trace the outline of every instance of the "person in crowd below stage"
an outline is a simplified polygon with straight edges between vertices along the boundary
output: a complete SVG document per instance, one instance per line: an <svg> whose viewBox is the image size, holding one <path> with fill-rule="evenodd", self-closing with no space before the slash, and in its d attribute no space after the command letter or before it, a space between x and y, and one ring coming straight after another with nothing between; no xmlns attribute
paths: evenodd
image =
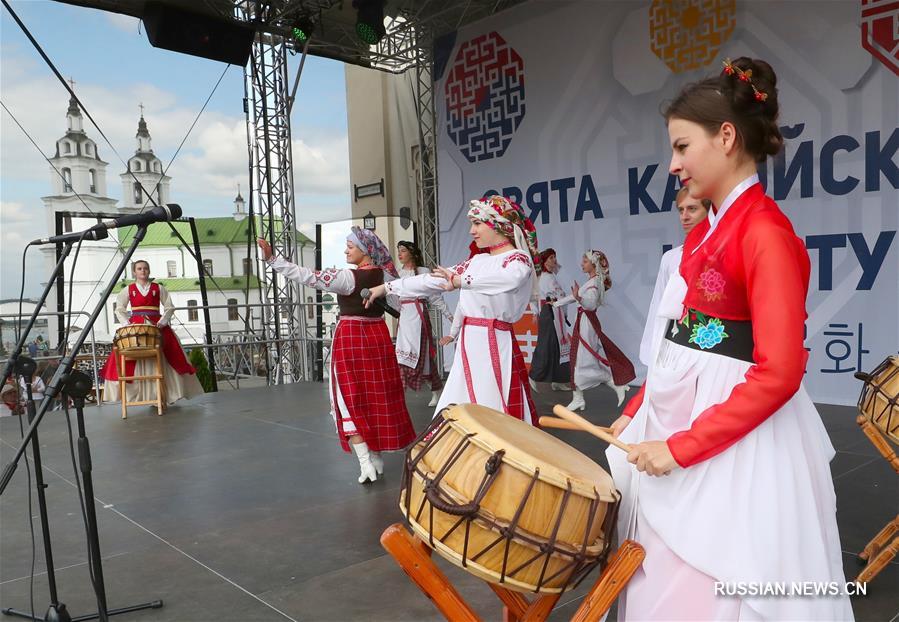
<svg viewBox="0 0 899 622"><path fill-rule="evenodd" d="M658 309L661 299L671 275L677 271L682 255L683 245L679 245L665 252L662 256L645 326L640 348L640 362L649 367L653 351L658 344L653 342L654 338L661 339L667 320L663 317L658 316ZM704 199L700 200L691 198L687 187L682 187L678 192L675 200L679 220L685 235L706 218L711 207L711 201Z"/></svg>
<svg viewBox="0 0 899 622"><path fill-rule="evenodd" d="M532 357L529 375L532 390L537 391L537 382L550 382L553 390L571 391L571 387L567 385L570 379L569 361L571 342L565 308L564 306L553 307L553 303L565 298L566 294L558 279L558 273L561 267L557 260L555 250L549 248L539 253L542 268L538 283L539 288L538 338Z"/></svg>
<svg viewBox="0 0 899 622"><path fill-rule="evenodd" d="M622 441L633 445L629 454L611 446L606 452L613 477L622 494L618 528L619 537L637 539L646 549L646 560L629 583L618 610L621 620L852 620L853 613L847 596L728 596L716 594L716 581L739 585L844 584L833 484L828 464L835 453L820 418L802 383L807 357L802 341L811 261L789 221L759 183L756 164L782 150L776 75L767 62L745 58L724 62L722 74L685 87L664 111L672 152L670 172L679 177L693 199L711 199L714 211L687 235L679 268L668 282L657 311L669 321L651 356L647 381L612 427Z"/></svg>
<svg viewBox="0 0 899 622"><path fill-rule="evenodd" d="M571 297L555 302L555 306L562 306L576 300L579 304L572 339L570 368L573 394L573 401L567 406L571 411L584 410L586 406L583 391L604 383L615 391L619 405L623 402L625 393L629 388L628 383L636 377L633 365L627 357L603 331L597 312L612 284L609 263L604 253L598 250L587 250L582 259L582 269L589 277L583 286L573 285Z"/></svg>
<svg viewBox="0 0 899 622"><path fill-rule="evenodd" d="M513 324L521 318L529 302L536 297L537 238L535 229L520 207L503 197L495 195L470 202L468 216L471 223L470 232L478 248L488 252L474 254L465 262L449 268L437 267L432 273L398 279L372 289L372 299L389 294L405 297L420 297L457 289L461 290L450 337L458 341L452 367L435 413L452 403L475 403L503 412L534 425L538 425L538 417L531 397L524 360L513 331Z"/></svg>
<svg viewBox="0 0 899 622"><path fill-rule="evenodd" d="M345 253L347 261L357 269L331 269L315 271L273 256L270 244L261 238L257 242L264 258L275 271L304 285L336 294L340 316L332 342L330 372L330 394L331 412L343 451L355 451L360 467L359 483L375 482L384 470L382 451L403 451L416 436L405 402L401 377L395 351L381 310L364 306L360 293L363 288L373 289L382 284L386 278L396 278L397 274L389 251L374 232L354 225L347 237Z"/></svg>
<svg viewBox="0 0 899 622"><path fill-rule="evenodd" d="M10 376L0 390L0 402L2 402L2 409L0 409L0 416L5 416L18 415L22 414L23 409L19 402L18 395L14 379Z"/></svg>
<svg viewBox="0 0 899 622"><path fill-rule="evenodd" d="M429 382L432 394L429 407L436 407L443 384L442 375L437 365L437 351L433 333L429 311L431 307L438 309L451 323L453 318L447 309L441 294L435 294L428 297L406 297L400 299L401 311L396 340L396 352L404 387L416 391L420 390L425 381ZM422 252L417 245L408 241L399 241L397 248L397 256L401 266L399 277L404 277L430 273L429 269L423 266Z"/></svg>
<svg viewBox="0 0 899 622"><path fill-rule="evenodd" d="M132 262L132 270L135 280L117 295L115 313L120 324L152 324L161 330L163 357L163 379L166 405L181 399L203 394L204 390L197 379L194 367L189 363L177 336L169 325L175 310L170 295L164 286L151 281L149 263L143 259ZM107 358L100 375L104 381L103 402L115 402L121 399L115 350ZM126 388L128 401L143 401L156 399L156 382L151 380L128 381ZM156 362L149 359L126 362L126 376L151 375ZM160 313L160 305L166 310Z"/></svg>

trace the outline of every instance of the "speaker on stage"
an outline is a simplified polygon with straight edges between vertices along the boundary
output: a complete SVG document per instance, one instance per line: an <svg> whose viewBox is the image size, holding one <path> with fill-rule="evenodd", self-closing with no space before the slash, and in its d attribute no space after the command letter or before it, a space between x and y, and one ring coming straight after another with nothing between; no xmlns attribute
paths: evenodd
<svg viewBox="0 0 899 622"><path fill-rule="evenodd" d="M142 18L149 42L155 47L188 54L245 67L248 60L255 33L254 26L207 15L188 11L160 2L147 2Z"/></svg>

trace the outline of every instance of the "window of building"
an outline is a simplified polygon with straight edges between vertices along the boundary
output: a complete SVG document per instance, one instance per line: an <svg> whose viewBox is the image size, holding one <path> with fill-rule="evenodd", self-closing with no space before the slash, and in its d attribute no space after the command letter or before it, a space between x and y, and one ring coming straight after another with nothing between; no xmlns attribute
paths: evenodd
<svg viewBox="0 0 899 622"><path fill-rule="evenodd" d="M64 185L63 192L70 192L73 190L72 183L72 176L70 168L63 168L61 172L63 177Z"/></svg>
<svg viewBox="0 0 899 622"><path fill-rule="evenodd" d="M204 271L207 276L213 276L213 261L210 259L204 259L203 262Z"/></svg>
<svg viewBox="0 0 899 622"><path fill-rule="evenodd" d="M243 275L252 275L252 258L243 258Z"/></svg>
<svg viewBox="0 0 899 622"><path fill-rule="evenodd" d="M166 262L167 271L167 275L169 278L173 278L177 277L177 262L173 260L170 260Z"/></svg>
<svg viewBox="0 0 899 622"><path fill-rule="evenodd" d="M138 182L133 183L134 199L134 204L139 204L143 201L143 196L141 186Z"/></svg>
<svg viewBox="0 0 899 622"><path fill-rule="evenodd" d="M90 193L97 193L97 179L96 172L93 168L89 170L90 186Z"/></svg>
<svg viewBox="0 0 899 622"><path fill-rule="evenodd" d="M71 233L73 228L72 222L72 218L70 214L66 213L63 217L63 229L64 233Z"/></svg>
<svg viewBox="0 0 899 622"><path fill-rule="evenodd" d="M187 306L192 308L188 308L188 321L193 322L197 322L199 317L198 313L197 304L197 300L187 300Z"/></svg>
<svg viewBox="0 0 899 622"><path fill-rule="evenodd" d="M239 316L238 303L237 299L229 298L227 302L228 306L228 321L235 321L240 319Z"/></svg>
<svg viewBox="0 0 899 622"><path fill-rule="evenodd" d="M141 161L139 160L134 160L132 164L133 164L133 170L139 173L142 169Z"/></svg>
<svg viewBox="0 0 899 622"><path fill-rule="evenodd" d="M315 319L315 313L314 298L308 295L307 300L307 319Z"/></svg>
<svg viewBox="0 0 899 622"><path fill-rule="evenodd" d="M64 142L63 145L63 153L66 154L70 154L71 152L71 144L68 142Z"/></svg>
<svg viewBox="0 0 899 622"><path fill-rule="evenodd" d="M117 304L114 300L113 302L112 311L112 320L113 324L118 324L119 322L118 316L116 314Z"/></svg>
<svg viewBox="0 0 899 622"><path fill-rule="evenodd" d="M85 155L90 156L92 155L92 149L90 144L88 143L84 144Z"/></svg>

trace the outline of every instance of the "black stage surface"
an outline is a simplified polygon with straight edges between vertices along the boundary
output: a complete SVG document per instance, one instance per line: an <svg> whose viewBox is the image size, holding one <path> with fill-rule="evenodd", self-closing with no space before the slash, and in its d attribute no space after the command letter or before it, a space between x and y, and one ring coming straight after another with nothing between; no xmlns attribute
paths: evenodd
<svg viewBox="0 0 899 622"><path fill-rule="evenodd" d="M358 461L340 451L328 412L327 385L312 383L214 393L173 407L159 418L147 407L132 407L128 420L121 420L118 404L85 409L94 462L94 478L108 598L111 608L163 598L164 608L127 614L115 619L199 622L267 620L338 621L361 620L393 622L443 619L380 546L378 538L385 527L402 519L397 507L401 454L387 456L386 480L367 486L357 485ZM821 406L820 410L838 452L832 465L839 507L839 520L847 578L854 578L859 569L854 556L896 513L899 500L899 478L856 426L854 408ZM75 616L96 610L86 564L87 554L63 415L52 411L40 426L60 598ZM30 545L25 468L21 464L0 503L0 606L29 609ZM899 560L894 560L853 604L858 620L896 620L899 616ZM500 602L480 580L438 560L465 598L487 620L500 620ZM587 392L590 419L603 425L612 422L613 392L603 387ZM49 603L36 506L37 561L34 594L36 612L41 615ZM0 418L0 460L5 466L19 442L18 417ZM580 432L554 432L605 465L600 442ZM422 430L433 413L426 405L430 394L406 394L417 429ZM589 580L579 589L563 597L551 620L567 620L576 609ZM536 396L541 413L548 414L553 403L570 399L570 393L550 393L547 388Z"/></svg>

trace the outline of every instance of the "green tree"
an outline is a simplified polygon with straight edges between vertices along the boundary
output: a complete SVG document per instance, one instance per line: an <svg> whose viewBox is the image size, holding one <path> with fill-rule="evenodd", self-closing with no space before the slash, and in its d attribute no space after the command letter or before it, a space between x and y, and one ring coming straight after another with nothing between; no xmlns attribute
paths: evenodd
<svg viewBox="0 0 899 622"><path fill-rule="evenodd" d="M212 392L213 388L212 377L207 360L201 348L197 347L192 349L189 354L189 361L196 371L196 375L197 379L203 388L205 392Z"/></svg>

